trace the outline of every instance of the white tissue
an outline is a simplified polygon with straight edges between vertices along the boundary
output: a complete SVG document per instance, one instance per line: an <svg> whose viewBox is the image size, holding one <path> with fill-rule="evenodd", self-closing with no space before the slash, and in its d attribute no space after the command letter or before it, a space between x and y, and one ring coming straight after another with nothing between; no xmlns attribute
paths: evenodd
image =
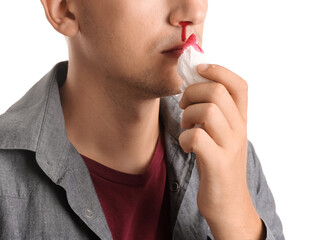
<svg viewBox="0 0 328 240"><path fill-rule="evenodd" d="M211 81L199 75L197 71L197 65L201 64L206 63L206 59L204 54L196 50L195 50L193 46L189 46L178 59L178 68L177 70L183 81L183 83L179 88L181 92L180 98L179 101L181 99L182 95L187 87L192 84L205 82L209 82Z"/></svg>
<svg viewBox="0 0 328 240"><path fill-rule="evenodd" d="M182 93L175 96L179 99L177 100L180 101L185 90L188 86L196 83L209 82L211 81L199 75L197 69L197 65L205 63L207 63L206 59L203 53L199 52L200 51L195 50L193 46L189 46L178 59L178 68L177 70L183 81L183 83L179 88L181 92ZM199 127L202 128L202 124L195 124L194 128L195 127ZM182 117L183 111L180 116L181 119Z"/></svg>

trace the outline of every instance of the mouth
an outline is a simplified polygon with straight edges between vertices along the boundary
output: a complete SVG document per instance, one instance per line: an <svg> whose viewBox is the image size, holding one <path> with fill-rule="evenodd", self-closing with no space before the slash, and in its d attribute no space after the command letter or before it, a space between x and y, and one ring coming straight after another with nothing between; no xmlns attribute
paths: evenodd
<svg viewBox="0 0 328 240"><path fill-rule="evenodd" d="M170 49L166 50L160 53L167 55L167 56L176 58L180 57L181 53L182 55L182 50L184 45L180 45L176 46Z"/></svg>

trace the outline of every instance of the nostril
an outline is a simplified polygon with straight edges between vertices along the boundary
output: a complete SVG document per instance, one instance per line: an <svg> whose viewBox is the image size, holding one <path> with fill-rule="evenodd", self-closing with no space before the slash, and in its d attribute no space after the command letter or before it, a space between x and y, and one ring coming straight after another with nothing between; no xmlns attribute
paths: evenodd
<svg viewBox="0 0 328 240"><path fill-rule="evenodd" d="M186 28L187 26L192 24L192 22L188 21L183 21L179 22L179 26L180 24L182 27L182 29L181 39L184 43L186 40Z"/></svg>

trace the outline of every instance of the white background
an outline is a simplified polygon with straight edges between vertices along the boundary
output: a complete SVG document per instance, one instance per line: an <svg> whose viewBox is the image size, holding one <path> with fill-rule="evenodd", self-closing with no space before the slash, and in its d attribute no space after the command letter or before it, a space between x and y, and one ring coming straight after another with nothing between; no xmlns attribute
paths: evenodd
<svg viewBox="0 0 328 240"><path fill-rule="evenodd" d="M326 234L328 209L327 183L328 137L328 84L328 18L326 0L277 0L273 1L255 0L209 0L209 9L205 27L203 48L213 63L225 66L245 79L249 86L248 119L248 137L254 145L260 159L270 187L274 195L278 213L282 220L286 239L328 239ZM0 114L15 102L36 82L58 62L68 59L66 43L63 36L56 32L47 21L40 1L2 1L0 9Z"/></svg>

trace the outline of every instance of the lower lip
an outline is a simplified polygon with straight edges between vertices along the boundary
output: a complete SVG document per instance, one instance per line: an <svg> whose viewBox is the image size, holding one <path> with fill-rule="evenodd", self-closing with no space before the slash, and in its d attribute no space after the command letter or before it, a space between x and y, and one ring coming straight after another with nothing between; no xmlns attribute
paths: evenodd
<svg viewBox="0 0 328 240"><path fill-rule="evenodd" d="M182 53L182 50L175 50L171 51L164 52L162 53L169 57L175 58L179 58Z"/></svg>

